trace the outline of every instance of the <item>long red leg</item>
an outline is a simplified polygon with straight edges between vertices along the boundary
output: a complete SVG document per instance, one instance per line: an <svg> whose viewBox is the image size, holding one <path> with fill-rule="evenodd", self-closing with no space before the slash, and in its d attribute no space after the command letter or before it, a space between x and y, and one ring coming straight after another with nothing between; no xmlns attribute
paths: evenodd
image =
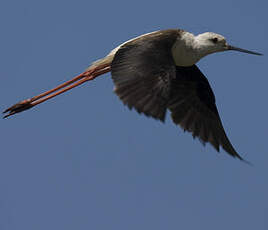
<svg viewBox="0 0 268 230"><path fill-rule="evenodd" d="M5 118L15 114L29 109L41 103L54 97L67 91L84 83L84 82L92 80L101 75L110 71L110 64L106 64L104 65L98 66L88 70L82 73L70 80L52 89L33 97L19 102L5 110L3 113L9 113L4 116L4 118Z"/></svg>

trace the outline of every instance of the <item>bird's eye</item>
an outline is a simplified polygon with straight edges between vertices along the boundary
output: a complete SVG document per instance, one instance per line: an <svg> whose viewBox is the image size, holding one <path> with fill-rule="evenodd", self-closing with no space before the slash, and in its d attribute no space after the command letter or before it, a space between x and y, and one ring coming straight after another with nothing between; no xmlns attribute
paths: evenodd
<svg viewBox="0 0 268 230"><path fill-rule="evenodd" d="M212 38L211 40L215 45L218 41L218 38L216 37Z"/></svg>

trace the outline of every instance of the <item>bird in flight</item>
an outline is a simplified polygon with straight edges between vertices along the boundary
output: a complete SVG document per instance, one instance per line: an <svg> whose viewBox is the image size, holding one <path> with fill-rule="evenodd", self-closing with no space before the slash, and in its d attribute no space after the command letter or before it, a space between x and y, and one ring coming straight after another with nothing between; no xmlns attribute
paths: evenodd
<svg viewBox="0 0 268 230"><path fill-rule="evenodd" d="M92 63L84 72L72 79L52 89L34 97L21 101L5 110L5 118L33 107L45 101L110 71L115 87L114 91L122 101L126 105L131 109L134 108L137 112L161 121L165 120L167 110L171 111L171 116L174 123L181 126L185 131L189 131L195 139L196 136L203 144L208 142L219 152L220 147L224 149L229 155L244 160L236 151L229 140L224 130L215 102L215 97L208 81L196 65L199 60L207 55L218 52L232 50L257 55L263 55L259 53L235 47L228 44L223 36L212 32L208 32L196 35L180 29L170 29L151 32L125 42L120 45L103 58Z"/></svg>

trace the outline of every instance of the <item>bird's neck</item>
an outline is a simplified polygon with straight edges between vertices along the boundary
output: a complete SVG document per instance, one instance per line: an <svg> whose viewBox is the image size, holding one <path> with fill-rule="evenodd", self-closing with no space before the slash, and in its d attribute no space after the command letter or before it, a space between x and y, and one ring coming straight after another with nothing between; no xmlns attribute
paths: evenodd
<svg viewBox="0 0 268 230"><path fill-rule="evenodd" d="M174 61L177 66L191 66L198 62L200 59L207 55L206 49L202 49L202 47L198 41L197 36L195 36L191 33L188 32L184 32L180 38L175 42L172 48L172 53Z"/></svg>

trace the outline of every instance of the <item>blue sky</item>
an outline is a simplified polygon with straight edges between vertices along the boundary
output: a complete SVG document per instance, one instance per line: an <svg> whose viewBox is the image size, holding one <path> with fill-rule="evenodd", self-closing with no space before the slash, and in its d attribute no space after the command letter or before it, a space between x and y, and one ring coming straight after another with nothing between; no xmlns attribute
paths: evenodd
<svg viewBox="0 0 268 230"><path fill-rule="evenodd" d="M262 57L232 52L210 55L197 64L207 77L215 93L218 107L226 131L237 151L255 166L250 166L230 157L223 150L219 155L209 144L205 147L173 124L168 116L165 124L147 118L127 109L113 92L113 84L109 73L101 77L33 109L0 122L1 129L0 180L0 230L73 229L115 230L122 229L134 230L187 229L222 229L264 230L268 228L267 131L267 96L267 64L268 58L267 1L161 1L82 1L33 1L3 0L0 9L1 46L0 59L1 65L0 106L2 110L20 100L33 96L53 87L83 71L93 61L102 57L113 48L126 40L144 33L167 28L180 28L196 33L211 31L223 34L232 45L264 53Z"/></svg>

